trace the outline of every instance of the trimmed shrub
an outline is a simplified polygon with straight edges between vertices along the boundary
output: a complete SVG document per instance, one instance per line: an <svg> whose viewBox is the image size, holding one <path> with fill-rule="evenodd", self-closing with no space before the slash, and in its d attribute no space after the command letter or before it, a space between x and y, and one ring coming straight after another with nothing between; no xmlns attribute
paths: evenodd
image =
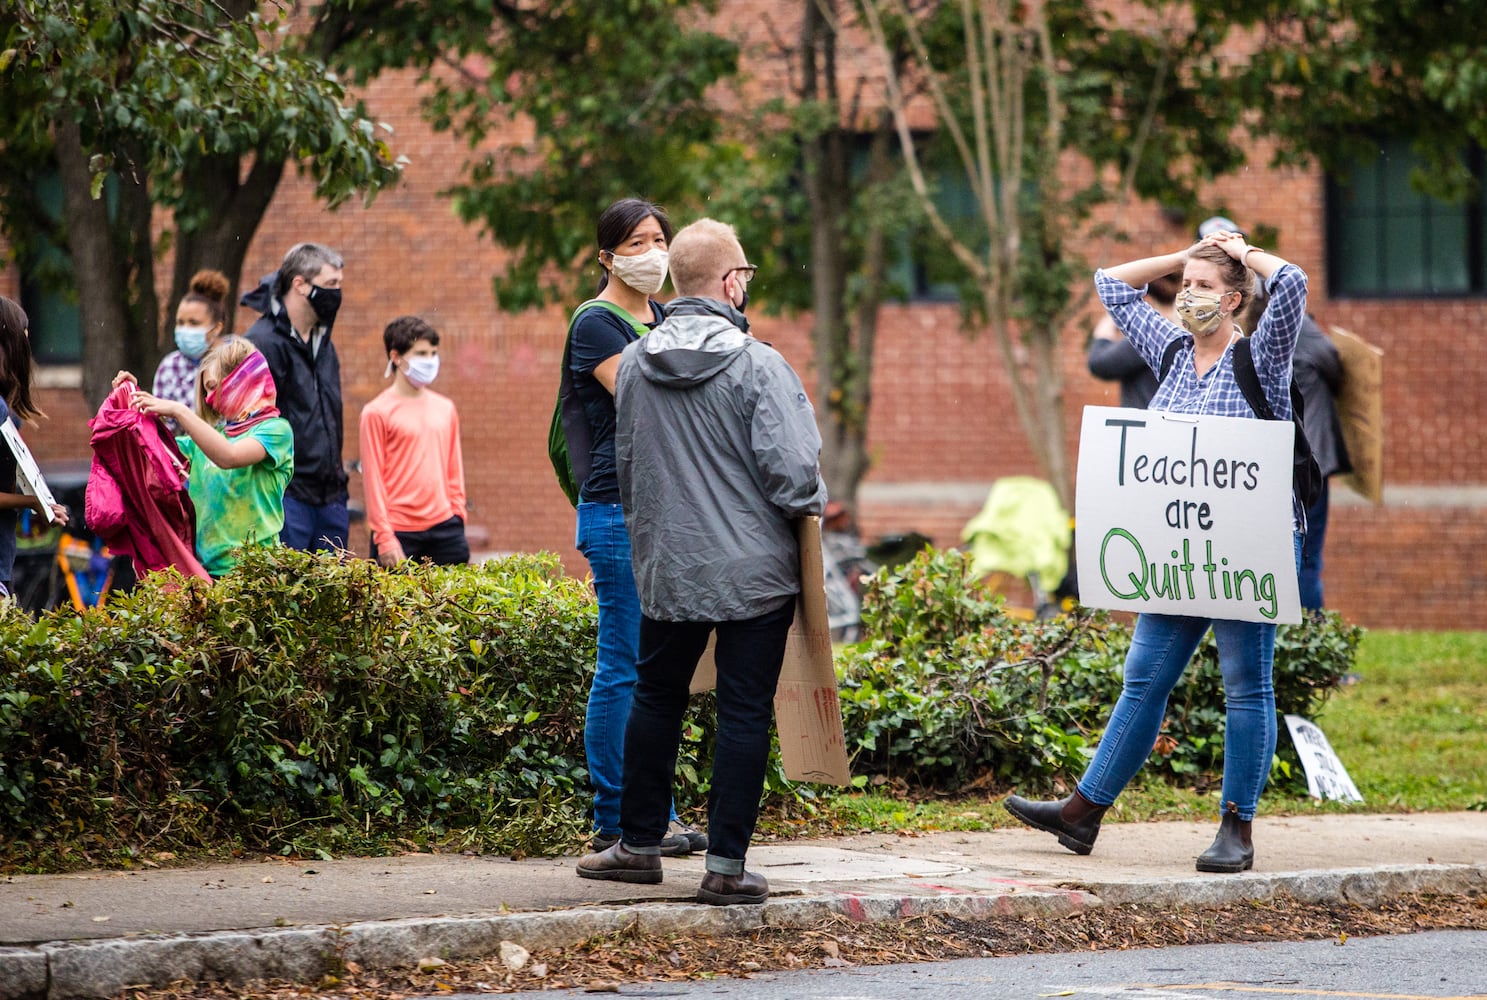
<svg viewBox="0 0 1487 1000"><path fill-rule="evenodd" d="M893 573L881 571L867 582L863 608L864 641L845 649L838 662L844 720L855 769L944 790L984 786L1034 788L1081 774L1120 693L1120 669L1130 643L1130 630L1103 613L1081 608L1045 622L1009 617L1000 598L974 576L967 554L927 549ZM1205 786L1221 779L1225 699L1212 635L1203 642L1172 696L1159 747L1146 770L1186 784ZM1332 613L1278 630L1274 674L1278 712L1312 716L1353 662L1362 631ZM1283 736L1278 751L1283 773L1299 772L1293 748Z"/></svg>
<svg viewBox="0 0 1487 1000"><path fill-rule="evenodd" d="M33 620L9 605L0 617L0 799L10 803L0 816L14 862L69 846L83 851L145 843L161 848L238 842L248 848L288 851L373 850L393 839L428 845L458 832L463 844L507 852L547 852L573 843L587 827L582 725L594 654L595 604L585 583L564 576L553 555L518 556L481 567L378 569L372 564L275 548L246 550L240 569L212 587L157 575L107 609L54 612Z"/></svg>
<svg viewBox="0 0 1487 1000"><path fill-rule="evenodd" d="M941 789L1047 781L1056 774L1082 769L1086 747L1120 691L1117 667L1125 636L1101 614L1082 610L1049 620L1029 621L1008 616L1001 598L975 577L968 553L926 549L891 573L882 570L868 581L863 604L864 641L848 647L838 659L843 717L855 769Z"/></svg>

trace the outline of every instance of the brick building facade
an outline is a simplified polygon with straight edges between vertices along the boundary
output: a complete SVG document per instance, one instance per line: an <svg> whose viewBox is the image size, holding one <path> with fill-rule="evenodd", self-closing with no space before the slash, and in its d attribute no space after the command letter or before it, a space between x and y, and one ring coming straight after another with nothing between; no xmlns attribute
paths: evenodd
<svg viewBox="0 0 1487 1000"><path fill-rule="evenodd" d="M495 309L488 279L503 266L504 253L458 221L440 191L456 179L465 151L422 124L411 80L390 75L364 95L378 117L394 125L394 149L410 160L403 182L366 208L354 203L331 213L313 201L310 183L288 175L252 244L242 279L244 287L274 268L289 245L308 238L337 248L346 257L345 296L335 332L344 370L348 461L357 456L357 422L362 406L384 387L380 329L395 315L420 312L441 329L444 364L437 388L454 399L461 411L472 524L484 530L486 551L556 550L572 573L587 572L573 545L574 515L550 474L545 447L567 312L561 309L512 315ZM1208 195L1246 225L1279 229L1276 251L1306 269L1311 277L1311 309L1323 324L1347 327L1385 350L1386 502L1376 507L1336 488L1325 575L1329 605L1365 626L1446 629L1487 627L1487 337L1487 298L1375 299L1329 297L1323 177L1311 171L1273 172L1255 166L1214 186ZM998 476L1037 472L1010 403L1005 374L990 337L966 338L955 305L916 303L886 307L881 321L869 442L874 464L861 494L861 524L867 535L920 529L941 545L952 545ZM87 406L65 370L47 370L39 402L51 418L26 434L42 462L87 457ZM1070 435L1085 404L1116 404L1116 388L1092 380L1084 368L1085 328L1069 328L1063 342ZM1134 249L1111 248L1110 261L1179 247L1190 233L1149 205L1128 215ZM754 333L780 348L811 386L808 319L758 316ZM0 271L0 292L15 296L20 283L14 267ZM769 296L769 276L762 273L752 292L761 304ZM354 533L354 546L365 552L365 527ZM235 320L240 331L253 317L243 311Z"/></svg>

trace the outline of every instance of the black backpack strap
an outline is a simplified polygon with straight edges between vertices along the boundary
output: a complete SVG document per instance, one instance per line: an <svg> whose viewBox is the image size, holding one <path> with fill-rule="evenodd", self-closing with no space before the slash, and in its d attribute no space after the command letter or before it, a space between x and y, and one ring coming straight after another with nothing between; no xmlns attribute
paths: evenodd
<svg viewBox="0 0 1487 1000"><path fill-rule="evenodd" d="M1177 337L1170 341L1164 351L1158 375L1158 383L1163 382L1169 372L1177 354L1183 344L1182 337Z"/></svg>
<svg viewBox="0 0 1487 1000"><path fill-rule="evenodd" d="M1242 393L1254 412L1260 419L1269 420L1277 419L1264 393L1255 368L1249 339L1243 336L1232 348L1232 365L1237 383Z"/></svg>

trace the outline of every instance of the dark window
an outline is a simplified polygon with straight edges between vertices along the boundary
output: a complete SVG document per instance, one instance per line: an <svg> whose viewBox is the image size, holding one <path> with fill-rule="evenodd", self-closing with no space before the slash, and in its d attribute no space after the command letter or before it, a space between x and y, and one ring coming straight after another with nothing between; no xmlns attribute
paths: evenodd
<svg viewBox="0 0 1487 1000"><path fill-rule="evenodd" d="M36 360L43 364L78 364L81 360L81 324L73 260L66 250L44 236L39 236L34 246L19 260L21 304L28 316L32 349ZM60 174L54 169L40 174L34 184L33 192L37 206L54 227L60 225L63 199Z"/></svg>
<svg viewBox="0 0 1487 1000"><path fill-rule="evenodd" d="M1414 189L1409 175L1421 162L1404 141L1385 141L1376 160L1358 164L1345 183L1329 178L1327 188L1329 285L1332 296L1450 297L1487 294L1487 259L1484 254L1484 235L1487 231L1487 214L1479 197L1451 204ZM1474 149L1467 163L1480 184L1484 179L1483 151Z"/></svg>
<svg viewBox="0 0 1487 1000"><path fill-rule="evenodd" d="M887 274L888 298L904 301L957 301L963 288L964 270L919 210L917 198L909 188L906 176L900 176L901 198L910 206L909 213L920 220L887 234L889 248ZM979 209L969 183L958 160L935 149L928 133L916 136L923 169L935 203L942 216L958 237L974 246L985 242ZM855 138L853 153L853 173L859 178L866 172L872 136L861 132ZM894 157L902 156L895 141Z"/></svg>

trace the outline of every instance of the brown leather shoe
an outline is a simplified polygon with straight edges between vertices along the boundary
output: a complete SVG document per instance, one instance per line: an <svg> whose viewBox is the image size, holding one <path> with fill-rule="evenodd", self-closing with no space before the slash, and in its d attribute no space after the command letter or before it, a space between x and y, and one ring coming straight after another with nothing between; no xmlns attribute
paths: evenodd
<svg viewBox="0 0 1487 1000"><path fill-rule="evenodd" d="M697 895L698 901L714 905L763 904L769 895L767 880L761 875L746 871L736 875L727 875L715 872L706 872Z"/></svg>
<svg viewBox="0 0 1487 1000"><path fill-rule="evenodd" d="M663 880L662 860L659 855L635 854L626 849L622 841L602 851L585 856L577 863L577 874L583 878L618 881L641 884L660 884Z"/></svg>

